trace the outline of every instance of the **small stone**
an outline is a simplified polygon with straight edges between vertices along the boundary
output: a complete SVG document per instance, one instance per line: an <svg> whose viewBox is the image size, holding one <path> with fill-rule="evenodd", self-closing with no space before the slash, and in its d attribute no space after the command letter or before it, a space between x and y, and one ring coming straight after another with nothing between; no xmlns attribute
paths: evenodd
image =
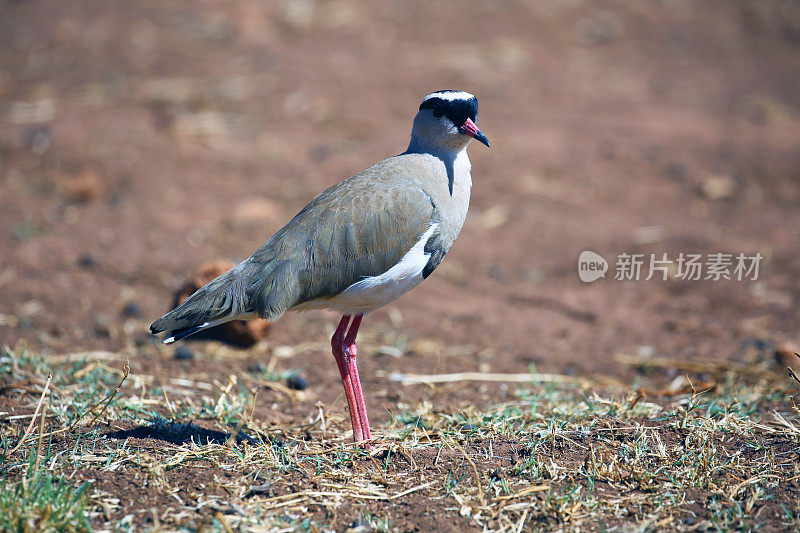
<svg viewBox="0 0 800 533"><path fill-rule="evenodd" d="M123 317L137 317L141 315L141 309L138 304L133 302L129 302L123 307L120 313Z"/></svg>
<svg viewBox="0 0 800 533"><path fill-rule="evenodd" d="M175 351L173 357L176 360L192 360L195 356L194 352L186 346L179 346Z"/></svg>
<svg viewBox="0 0 800 533"><path fill-rule="evenodd" d="M78 266L82 268L89 269L94 267L98 265L97 261L92 255L88 254L83 254L79 256L76 262Z"/></svg>
<svg viewBox="0 0 800 533"><path fill-rule="evenodd" d="M754 344L754 345L757 350L764 351L773 349L773 347L772 343L766 340L762 339L755 339Z"/></svg>
<svg viewBox="0 0 800 533"><path fill-rule="evenodd" d="M307 380L303 377L299 375L289 376L286 380L286 384L289 389L301 391L307 389Z"/></svg>

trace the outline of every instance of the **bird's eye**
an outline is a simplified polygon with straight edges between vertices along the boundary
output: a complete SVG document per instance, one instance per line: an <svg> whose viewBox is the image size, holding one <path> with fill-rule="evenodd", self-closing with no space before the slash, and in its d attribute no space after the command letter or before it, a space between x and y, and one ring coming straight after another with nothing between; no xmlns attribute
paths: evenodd
<svg viewBox="0 0 800 533"><path fill-rule="evenodd" d="M433 110L433 115L437 118L439 118L443 116L444 114L444 109L440 107L434 107Z"/></svg>

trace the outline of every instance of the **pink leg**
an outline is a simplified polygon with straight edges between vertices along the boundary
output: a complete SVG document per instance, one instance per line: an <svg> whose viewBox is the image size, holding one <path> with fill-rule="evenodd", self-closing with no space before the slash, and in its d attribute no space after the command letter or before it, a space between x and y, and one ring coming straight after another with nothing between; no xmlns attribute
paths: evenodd
<svg viewBox="0 0 800 533"><path fill-rule="evenodd" d="M350 319L350 315L344 315L331 340L332 352L338 367L343 385L350 414L353 431L353 438L355 442L363 441L363 433L355 395L347 361L350 357L345 351L345 336Z"/></svg>
<svg viewBox="0 0 800 533"><path fill-rule="evenodd" d="M350 379L355 397L356 408L362 432L362 440L372 439L370 427L361 384L357 368L356 360L357 350L355 341L363 316L364 315L360 314L355 316L348 332L344 340L344 353L350 356L345 358Z"/></svg>

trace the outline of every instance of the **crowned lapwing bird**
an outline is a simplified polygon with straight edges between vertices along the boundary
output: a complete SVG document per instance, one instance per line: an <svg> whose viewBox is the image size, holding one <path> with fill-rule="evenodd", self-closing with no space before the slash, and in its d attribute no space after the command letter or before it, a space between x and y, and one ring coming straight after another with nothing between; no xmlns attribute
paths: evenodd
<svg viewBox="0 0 800 533"><path fill-rule="evenodd" d="M422 282L440 264L460 232L468 210L471 187L471 166L466 149L472 138L490 147L489 141L477 126L477 97L464 91L442 90L425 96L415 117L407 151L384 160L322 192L250 257L195 292L183 303L150 325L151 333L167 332L163 342L170 343L228 321L259 317L274 321L290 310L332 309L344 314L331 340L332 352L339 369L350 414L354 441L359 442L372 438L356 361L356 337L364 315L389 303Z"/></svg>

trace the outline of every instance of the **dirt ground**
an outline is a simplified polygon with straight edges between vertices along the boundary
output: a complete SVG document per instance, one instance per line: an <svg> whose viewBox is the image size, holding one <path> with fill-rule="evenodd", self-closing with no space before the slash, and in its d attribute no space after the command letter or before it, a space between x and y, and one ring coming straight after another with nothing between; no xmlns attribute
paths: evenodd
<svg viewBox="0 0 800 533"><path fill-rule="evenodd" d="M744 2L378 2L297 0L277 2L180 2L2 2L0 21L0 344L52 355L99 351L129 354L132 371L166 382L191 373L195 380L224 380L261 364L272 372L299 371L309 385L302 398L264 389L255 414L294 424L317 412L316 401L341 414L344 410L337 371L327 343L339 317L327 312L291 313L272 326L266 341L246 350L198 340L186 343L196 356L189 362L174 360L175 348L154 344L146 327L169 308L174 294L193 270L208 259L244 259L322 189L407 146L412 118L423 95L441 88L465 89L480 99L480 126L493 143L491 149L472 143L473 193L468 221L446 260L422 286L365 319L360 338L360 370L373 423L386 423L399 404L491 405L509 397L509 387L468 382L435 387L405 386L391 375L466 372L524 373L530 369L584 378L606 377L626 387L643 378L619 354L752 364L798 350L800 306L800 3L783 1ZM615 259L622 253L676 257L679 253L763 255L757 280L615 280ZM588 249L610 261L606 278L584 284L577 275L578 256ZM681 371L668 367L645 376L652 386L664 386Z"/></svg>

